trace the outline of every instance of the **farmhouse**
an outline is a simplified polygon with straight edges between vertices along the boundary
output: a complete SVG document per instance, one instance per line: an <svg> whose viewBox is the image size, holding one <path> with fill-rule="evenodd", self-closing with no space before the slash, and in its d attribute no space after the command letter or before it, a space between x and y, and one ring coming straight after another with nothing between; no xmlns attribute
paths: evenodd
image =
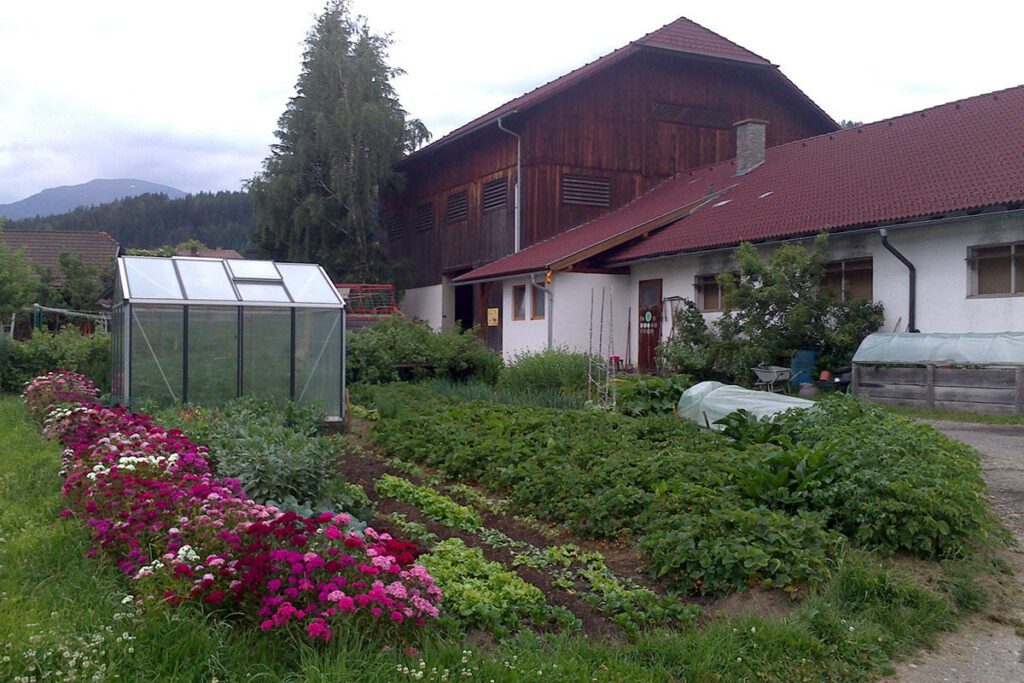
<svg viewBox="0 0 1024 683"><path fill-rule="evenodd" d="M835 130L838 125L767 60L686 19L680 19L480 117L405 158L398 167L408 178L404 193L382 198L390 254L415 264L417 279L406 295L402 310L436 326L481 324L492 349L502 349L504 321L511 315L502 301L502 286L485 282L460 286L452 283L458 276L619 208L675 174L735 157L734 122L753 117L771 120L765 144L775 145ZM498 309L498 325L488 325L487 310Z"/></svg>
<svg viewBox="0 0 1024 683"><path fill-rule="evenodd" d="M592 349L596 330L602 335L602 351L651 370L656 344L669 333L669 308L680 299L691 299L710 317L722 306L715 275L731 269L730 252L743 240L769 247L785 241L806 239L825 229L833 234L829 279L852 294L885 303L887 331L981 332L1024 329L1024 151L1024 88L1017 87L841 131L771 65L684 19L631 44L642 80L644 51L663 31L676 38L680 73L699 63L717 75L714 107L734 97L748 103L744 68L759 63L760 84L788 106L734 107L717 119L718 129L700 129L707 139L723 140L713 159L689 158L702 144L650 133L661 128L659 100L639 91L630 107L649 113L656 123L640 120L630 130L651 146L637 151L641 169L672 172L668 178L636 172L633 196L588 189L579 196L602 198L601 212L564 219L579 168L562 168L545 183L535 173L528 182L536 207L525 210L520 231L529 238L498 259L491 243L491 259L461 274L440 262L439 284L409 291L404 310L442 326L470 311L472 321L486 325L488 342L507 356L552 345ZM460 249L473 250L498 233L479 228L460 239ZM715 37L716 58L693 56L696 37ZM459 304L465 285L474 285L473 307ZM583 135L597 127L567 119L565 125ZM558 190L545 206L536 194L550 187ZM684 86L674 102L690 116ZM574 85L580 100L595 86L584 82ZM793 120L819 126L800 136ZM587 170L594 177L617 178L611 170ZM658 166L666 154L676 160L676 167ZM548 132L547 141L575 134ZM440 237L452 225L430 227ZM545 219L533 218L538 207L546 207ZM582 218L570 227L558 221ZM670 138L678 145L665 153ZM733 46L727 59L723 45Z"/></svg>

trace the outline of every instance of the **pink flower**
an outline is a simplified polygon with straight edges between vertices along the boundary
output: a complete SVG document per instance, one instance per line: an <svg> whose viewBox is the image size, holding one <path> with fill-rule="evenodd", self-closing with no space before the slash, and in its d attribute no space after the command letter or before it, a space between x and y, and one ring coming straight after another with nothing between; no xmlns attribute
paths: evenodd
<svg viewBox="0 0 1024 683"><path fill-rule="evenodd" d="M321 639L326 642L332 638L332 632L329 626L321 619L316 619L307 625L307 631L310 637L314 639Z"/></svg>

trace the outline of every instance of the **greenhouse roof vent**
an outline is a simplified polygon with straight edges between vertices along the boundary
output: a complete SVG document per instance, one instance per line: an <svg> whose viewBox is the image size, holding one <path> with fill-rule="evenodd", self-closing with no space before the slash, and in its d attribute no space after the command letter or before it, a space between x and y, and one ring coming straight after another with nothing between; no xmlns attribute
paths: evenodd
<svg viewBox="0 0 1024 683"><path fill-rule="evenodd" d="M295 307L342 308L346 304L322 267L316 264L302 263L279 263L274 261L186 257L163 258L158 257L125 256L117 259L117 300L123 302L182 305L189 304L240 306L254 305Z"/></svg>

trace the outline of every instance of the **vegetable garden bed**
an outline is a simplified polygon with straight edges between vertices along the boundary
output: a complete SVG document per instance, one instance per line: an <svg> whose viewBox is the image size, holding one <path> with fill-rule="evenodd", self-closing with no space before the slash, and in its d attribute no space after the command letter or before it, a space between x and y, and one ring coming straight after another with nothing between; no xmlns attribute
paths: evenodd
<svg viewBox="0 0 1024 683"><path fill-rule="evenodd" d="M347 440L304 441L288 429L306 430L307 415L268 416L248 403L219 415L181 414L176 422L201 443L213 443L210 460L237 471L261 497L284 496L291 509L361 510L350 528L358 535L363 522L416 542L428 552L417 558L441 588L440 618L402 640L362 622L330 622L337 635L327 643L285 624L277 635L205 601L174 608L158 600L120 606L124 575L115 565L82 559L85 526L73 518L57 520L54 448L30 448L0 463L0 586L0 626L9 633L0 678L37 677L92 631L88 624L63 620L69 594L86 603L90 619L120 630L121 611L130 610L123 637L94 653L107 676L176 680L261 678L265 680L651 680L865 680L887 670L890 659L920 646L990 599L983 587L1001 576L1002 566L989 554L999 534L989 515L971 451L858 403L835 403L813 419L791 418L774 427L735 417L724 435L707 434L668 418L635 418L590 411L550 411L444 399L415 388L389 387L362 393L376 424L361 422ZM54 522L74 544L55 544L62 557L45 561L30 541ZM1 399L0 423L5 443L26 444L24 418ZM742 596L762 597L769 586L782 614L764 618L746 616ZM21 491L43 506L36 522L26 523ZM325 447L340 456L340 468L325 474Z"/></svg>

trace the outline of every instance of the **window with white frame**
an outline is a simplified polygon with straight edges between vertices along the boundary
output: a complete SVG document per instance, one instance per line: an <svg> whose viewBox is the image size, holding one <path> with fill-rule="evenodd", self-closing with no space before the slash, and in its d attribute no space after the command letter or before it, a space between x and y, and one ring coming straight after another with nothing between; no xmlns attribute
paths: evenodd
<svg viewBox="0 0 1024 683"><path fill-rule="evenodd" d="M531 319L536 320L540 320L545 318L545 291L537 287L531 286L532 310Z"/></svg>
<svg viewBox="0 0 1024 683"><path fill-rule="evenodd" d="M970 292L971 296L990 296L1024 294L1024 242L1010 244L975 246L969 248L968 257L971 285Z"/></svg>
<svg viewBox="0 0 1024 683"><path fill-rule="evenodd" d="M513 320L526 320L526 285L517 285L513 287Z"/></svg>

